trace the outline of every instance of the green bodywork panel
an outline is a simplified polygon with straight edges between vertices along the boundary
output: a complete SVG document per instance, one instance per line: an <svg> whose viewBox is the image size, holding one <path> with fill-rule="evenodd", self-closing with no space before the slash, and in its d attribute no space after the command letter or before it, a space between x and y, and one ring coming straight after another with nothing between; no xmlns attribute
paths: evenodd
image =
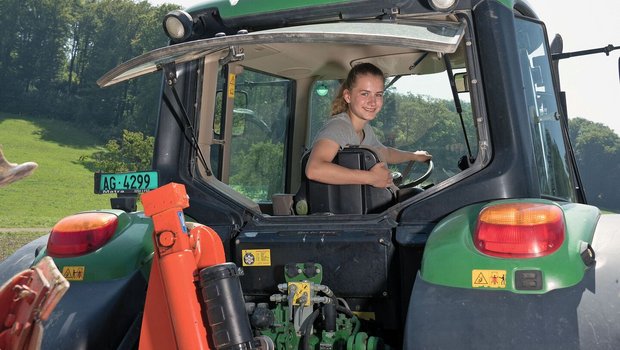
<svg viewBox="0 0 620 350"><path fill-rule="evenodd" d="M61 273L66 266L83 267L84 274L82 282L101 281L125 277L140 269L146 280L148 279L153 253L153 243L152 239L153 225L152 221L141 212L127 213L121 210L108 209L88 212L101 212L115 214L118 218L118 224L115 234L102 248L88 254L70 258L53 258ZM38 256L38 260L47 254L44 249ZM73 283L78 281L69 281Z"/></svg>
<svg viewBox="0 0 620 350"><path fill-rule="evenodd" d="M222 18L230 18L263 14L267 13L328 5L346 4L368 2L367 0L268 0L239 0L235 5L231 5L230 0L211 0L187 8L187 12L194 12L203 10L209 8L217 8ZM512 10L514 4L514 0L496 0ZM394 1L394 6L398 6L398 2Z"/></svg>
<svg viewBox="0 0 620 350"><path fill-rule="evenodd" d="M582 204L568 203L560 203L539 199L521 199L519 200L505 200L468 206L453 213L441 221L434 229L430 235L425 248L421 271L421 278L430 283L447 286L471 289L480 289L498 291L509 291L522 294L541 294L556 289L573 286L582 280L586 267L581 257L581 252L591 243L600 213L598 208ZM564 242L558 250L547 256L523 259L500 258L486 255L477 250L473 242L473 236L479 212L487 205L515 202L545 203L559 206L563 210L566 230ZM473 287L473 270L505 271L505 288ZM528 271L537 270L542 272L542 290L516 290L514 281L515 271Z"/></svg>
<svg viewBox="0 0 620 350"><path fill-rule="evenodd" d="M356 316L348 317L341 313L336 317L336 329L332 332L322 331L319 338L316 334L309 335L308 344L311 349L319 348L332 349L343 349L345 344L357 344L355 339L364 339L359 342L365 345L359 349L376 349L375 346L366 347L369 338L367 334L360 331L361 324L359 319ZM299 349L302 338L292 322L294 310L300 310L289 307L287 302L277 302L276 307L270 310L274 318L274 325L260 330L261 335L268 336L273 340L276 350ZM294 264L298 272L297 276L289 276L289 271L283 271L284 276L287 283L294 283L307 282L319 285L323 276L323 268L321 264L315 264L316 270L316 275L312 276L306 275L306 266L303 262ZM370 337L370 342L377 342L380 338Z"/></svg>
<svg viewBox="0 0 620 350"><path fill-rule="evenodd" d="M512 9L514 5L515 0L497 0L497 1L510 9Z"/></svg>
<svg viewBox="0 0 620 350"><path fill-rule="evenodd" d="M314 264L316 270L314 276L307 276L305 273L305 263L296 263L295 266L299 274L295 276L289 276L285 270L284 272L284 276L287 283L294 282L301 282L306 281L311 282L319 285L322 281L323 275L323 268L321 264Z"/></svg>
<svg viewBox="0 0 620 350"><path fill-rule="evenodd" d="M345 3L360 2L365 2L365 0L352 1L350 0L274 0L268 1L262 0L239 0L236 5L231 5L230 0L218 0L214 1L207 1L197 5L192 6L187 9L188 12L193 12L208 8L217 7L221 17L226 18L237 17L289 10L300 8L312 7Z"/></svg>

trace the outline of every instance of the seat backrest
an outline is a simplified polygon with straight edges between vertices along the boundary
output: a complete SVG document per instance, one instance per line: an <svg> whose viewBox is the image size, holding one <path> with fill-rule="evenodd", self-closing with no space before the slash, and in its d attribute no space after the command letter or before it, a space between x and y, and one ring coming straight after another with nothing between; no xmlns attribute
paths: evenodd
<svg viewBox="0 0 620 350"><path fill-rule="evenodd" d="M358 214L377 213L383 211L395 202L395 194L390 188L378 188L368 185L332 185L310 180L306 177L305 170L310 151L306 151L302 158L302 177L299 189L294 198L294 206L297 215L326 213L339 214ZM338 152L333 163L352 169L368 170L380 161L375 152L370 149L362 147L348 147Z"/></svg>

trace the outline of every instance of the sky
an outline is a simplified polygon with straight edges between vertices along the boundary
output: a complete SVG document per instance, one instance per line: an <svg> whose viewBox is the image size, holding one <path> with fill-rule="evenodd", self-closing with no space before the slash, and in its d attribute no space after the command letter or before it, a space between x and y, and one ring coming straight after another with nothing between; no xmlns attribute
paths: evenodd
<svg viewBox="0 0 620 350"><path fill-rule="evenodd" d="M567 96L568 113L570 118L579 117L606 125L620 135L620 116L618 100L620 100L620 48L607 56L603 53L569 58L559 61L561 85ZM530 4L538 14L540 19L545 22L550 40L558 33L562 35L564 46L564 52L569 52L604 47L610 44L620 47L620 20L616 17L620 12L620 0L600 0L592 2L593 6L583 7L584 0L564 0L560 1L538 0L528 0ZM202 1L193 0L149 0L151 4L172 3L187 7ZM251 0L232 0L236 1L253 1Z"/></svg>

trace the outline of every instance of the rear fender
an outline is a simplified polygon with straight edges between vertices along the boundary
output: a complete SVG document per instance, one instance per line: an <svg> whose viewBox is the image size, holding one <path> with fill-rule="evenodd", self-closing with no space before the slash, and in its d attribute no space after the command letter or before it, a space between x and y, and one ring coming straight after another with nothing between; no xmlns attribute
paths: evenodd
<svg viewBox="0 0 620 350"><path fill-rule="evenodd" d="M581 204L567 203L560 203L539 199L520 199L518 200L504 200L468 206L453 213L436 225L427 242L424 253L420 277L431 284L470 289L475 288L494 288L521 294L542 294L555 289L569 287L581 281L588 266L581 256L591 243L600 213L596 207ZM547 204L560 207L564 214L565 236L562 244L558 250L548 255L532 258L502 258L485 255L476 248L473 242L473 237L479 213L483 208L491 205L522 202ZM537 271L540 275L537 287L530 290L518 289L517 277L529 271ZM496 278L503 282L499 285L474 283L480 271L485 274L497 270Z"/></svg>
<svg viewBox="0 0 620 350"><path fill-rule="evenodd" d="M153 244L152 239L153 225L152 220L140 212L129 213L119 210L109 209L89 212L110 213L118 217L118 225L115 232L107 243L100 248L90 253L74 257L65 258L53 257L56 264L67 280L75 282L88 282L103 281L127 277L138 271L148 280L153 252ZM47 254L47 248L44 248L36 259L40 259Z"/></svg>
<svg viewBox="0 0 620 350"><path fill-rule="evenodd" d="M69 289L45 324L45 331L42 344L42 349L101 348L137 347L137 342L153 253L153 244L152 240L153 222L141 212L127 213L123 211L108 209L94 212L112 213L118 217L118 227L108 242L100 248L90 253L70 258L53 258L64 277L71 283ZM40 253L37 260L48 254L45 247Z"/></svg>
<svg viewBox="0 0 620 350"><path fill-rule="evenodd" d="M594 229L592 244L596 258L595 266L586 270L582 279L574 285L540 294L520 294L498 290L449 287L426 282L418 274L412 293L405 326L404 349L438 348L481 349L620 349L620 295L617 290L620 272L620 215L616 214L601 215Z"/></svg>

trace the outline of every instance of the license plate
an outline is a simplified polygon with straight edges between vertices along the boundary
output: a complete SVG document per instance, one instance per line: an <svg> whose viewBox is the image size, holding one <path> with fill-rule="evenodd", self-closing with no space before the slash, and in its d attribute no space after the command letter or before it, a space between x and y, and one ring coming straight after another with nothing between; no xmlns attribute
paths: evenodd
<svg viewBox="0 0 620 350"><path fill-rule="evenodd" d="M118 173L95 173L94 192L98 194L121 193L137 193L146 192L158 188L158 173L155 171L138 171L140 172Z"/></svg>

